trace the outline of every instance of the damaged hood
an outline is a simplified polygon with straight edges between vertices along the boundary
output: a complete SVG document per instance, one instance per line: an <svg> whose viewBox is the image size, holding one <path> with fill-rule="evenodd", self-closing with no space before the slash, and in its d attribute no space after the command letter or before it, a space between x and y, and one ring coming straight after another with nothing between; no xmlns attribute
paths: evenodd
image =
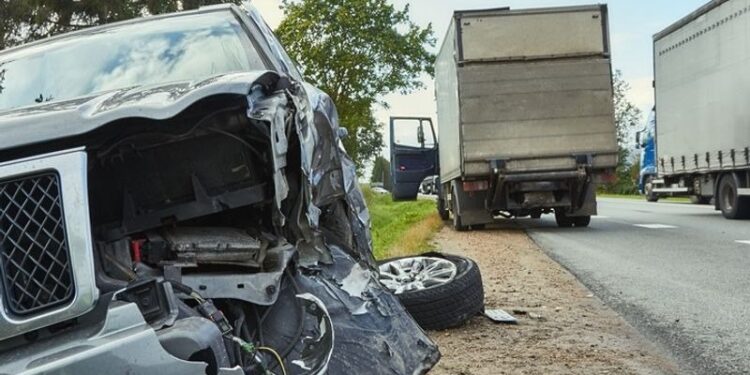
<svg viewBox="0 0 750 375"><path fill-rule="evenodd" d="M274 86L280 77L276 73L267 71L256 71L245 73L235 73L215 76L199 81L174 82L165 84L134 87L100 93L91 96L18 108L0 113L0 150L13 148L85 134L111 122L125 118L143 118L161 120L173 117L200 100L211 96L225 94L247 95L255 85L270 87Z"/></svg>

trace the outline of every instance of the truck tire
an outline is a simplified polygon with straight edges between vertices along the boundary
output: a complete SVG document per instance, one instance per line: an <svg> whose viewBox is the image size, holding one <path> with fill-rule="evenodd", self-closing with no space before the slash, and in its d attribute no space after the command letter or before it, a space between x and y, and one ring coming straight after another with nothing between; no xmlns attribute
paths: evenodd
<svg viewBox="0 0 750 375"><path fill-rule="evenodd" d="M560 209L561 210L555 210L555 217L558 227L564 228L579 227L587 227L590 225L591 217L590 215L584 216L578 216L572 217L567 215L567 214L564 210Z"/></svg>
<svg viewBox="0 0 750 375"><path fill-rule="evenodd" d="M482 312L484 308L484 297L482 281L479 267L473 260L463 257L452 255L436 253L427 253L417 257L407 257L388 259L380 262L380 279L385 287L394 292L406 309L424 330L442 330L462 325L474 316ZM455 276L442 282L431 285L411 288L404 285L414 276L418 278L424 275L412 275L413 267L408 262L412 260L417 263L425 261L440 262L448 262L455 267ZM394 274L407 275L407 279L402 283L394 280ZM402 268L397 272L390 272L391 267ZM397 292L400 283L403 289Z"/></svg>
<svg viewBox="0 0 750 375"><path fill-rule="evenodd" d="M648 202L658 202L659 198L659 196L654 192L653 191L654 186L653 185L653 177L648 177L648 178L644 186L644 190L646 198Z"/></svg>
<svg viewBox="0 0 750 375"><path fill-rule="evenodd" d="M572 218L574 226L577 227L588 227L590 224L591 220L591 216L580 216L578 217L574 217Z"/></svg>
<svg viewBox="0 0 750 375"><path fill-rule="evenodd" d="M573 227L574 224L572 218L568 217L566 213L566 212L561 209L555 209L555 219L558 226L558 227L563 228L568 228Z"/></svg>
<svg viewBox="0 0 750 375"><path fill-rule="evenodd" d="M737 183L733 175L730 174L723 176L719 184L718 193L719 206L724 217L731 220L747 219L750 215L750 200L746 197L739 196Z"/></svg>
<svg viewBox="0 0 750 375"><path fill-rule="evenodd" d="M445 201L441 196L438 196L437 203L437 210L441 219L445 221L450 219L450 213L446 206Z"/></svg>
<svg viewBox="0 0 750 375"><path fill-rule="evenodd" d="M696 195L693 195L689 197L689 198L692 204L701 205L705 205L710 204L710 198Z"/></svg>
<svg viewBox="0 0 750 375"><path fill-rule="evenodd" d="M459 232L468 231L469 227L463 224L460 216L458 213L458 203L457 196L454 190L452 188L451 193L452 213L451 211L453 222L453 229Z"/></svg>

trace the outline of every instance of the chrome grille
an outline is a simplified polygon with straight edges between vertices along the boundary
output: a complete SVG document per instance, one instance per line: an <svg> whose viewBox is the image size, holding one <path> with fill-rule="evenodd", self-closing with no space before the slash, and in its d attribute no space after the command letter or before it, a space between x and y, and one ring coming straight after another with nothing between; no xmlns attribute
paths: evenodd
<svg viewBox="0 0 750 375"><path fill-rule="evenodd" d="M0 272L3 282L3 296L6 306L11 313L21 316L41 312L70 301L75 293L74 282L65 228L59 176L55 173L45 173L26 177L0 181Z"/></svg>

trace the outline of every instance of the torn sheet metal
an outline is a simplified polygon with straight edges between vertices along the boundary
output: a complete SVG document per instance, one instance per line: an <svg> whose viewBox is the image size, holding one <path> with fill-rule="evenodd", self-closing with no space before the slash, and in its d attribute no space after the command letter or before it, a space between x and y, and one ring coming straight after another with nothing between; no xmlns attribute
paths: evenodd
<svg viewBox="0 0 750 375"><path fill-rule="evenodd" d="M334 265L323 265L318 271L297 273L294 277L298 292L289 284L285 285L277 302L268 316L264 336L268 338L266 344L273 347L284 347L290 340L295 338L295 326L300 314L295 301L295 295L312 295L326 308L333 330L333 349L327 365L327 374L371 374L375 375L410 374L425 374L439 359L440 355L436 346L408 314L396 297L375 283L371 283L361 296L355 297L343 291L333 275L337 273L334 268L353 268L356 263L349 256L350 262L339 262L345 254L336 254ZM309 368L311 353L304 354L305 338L320 338L323 331L319 321L308 317L305 321L303 333L288 358L293 363L306 363ZM309 374L301 366L289 366L289 374ZM355 314L353 308L362 309L362 313Z"/></svg>

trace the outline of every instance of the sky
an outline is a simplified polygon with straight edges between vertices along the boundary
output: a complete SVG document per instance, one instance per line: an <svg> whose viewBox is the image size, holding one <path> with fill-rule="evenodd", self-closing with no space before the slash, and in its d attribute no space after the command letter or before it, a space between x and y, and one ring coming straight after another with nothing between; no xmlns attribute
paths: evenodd
<svg viewBox="0 0 750 375"><path fill-rule="evenodd" d="M705 4L709 0L612 0L607 3L609 8L613 69L620 70L631 87L628 98L646 115L653 106L652 36L656 33ZM431 23L438 40L432 52L437 53L455 10L494 8L508 6L513 9L590 4L594 1L559 0L388 0L398 8L402 8L409 3L413 21L419 25L425 26ZM375 108L376 117L383 125L386 147L382 154L388 158L388 145L389 138L386 125L390 116L411 116L436 117L436 104L434 98L434 86L431 77L425 75L421 78L426 88L407 95L394 94L388 95L383 99L390 105L389 109ZM278 25L283 18L283 14L279 7L281 0L251 0L272 28Z"/></svg>

